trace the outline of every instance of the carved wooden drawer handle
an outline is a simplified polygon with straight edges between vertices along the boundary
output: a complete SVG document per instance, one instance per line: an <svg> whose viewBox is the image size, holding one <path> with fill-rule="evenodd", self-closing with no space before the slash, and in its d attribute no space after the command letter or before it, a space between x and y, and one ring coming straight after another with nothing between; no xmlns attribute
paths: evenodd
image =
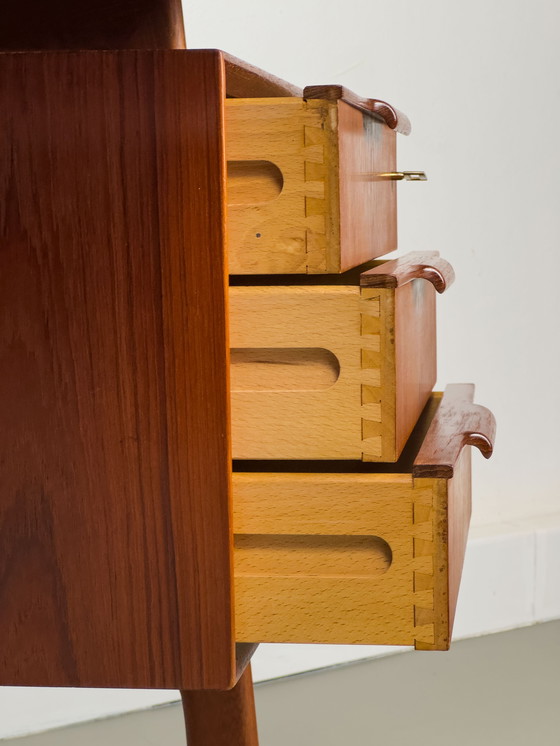
<svg viewBox="0 0 560 746"><path fill-rule="evenodd" d="M374 287L397 288L415 279L425 279L433 284L438 293L442 293L453 283L455 276L453 268L447 261L440 257L438 252L411 252L400 258L387 261L382 263L378 266L361 274L360 283L362 287Z"/></svg>
<svg viewBox="0 0 560 746"><path fill-rule="evenodd" d="M496 429L496 422L493 414L485 407L473 403L475 388L473 384L454 384L446 387L445 393L440 406L433 419L422 446L414 462L412 473L414 477L453 478L455 465L464 446L468 445L477 447L485 458L489 458L493 452Z"/></svg>
<svg viewBox="0 0 560 746"><path fill-rule="evenodd" d="M411 131L411 123L406 115L384 101L375 99L363 98L343 86L337 85L328 85L324 86L308 86L304 88L303 95L304 99L320 99L332 101L341 100L384 122L388 127L404 135L409 135Z"/></svg>

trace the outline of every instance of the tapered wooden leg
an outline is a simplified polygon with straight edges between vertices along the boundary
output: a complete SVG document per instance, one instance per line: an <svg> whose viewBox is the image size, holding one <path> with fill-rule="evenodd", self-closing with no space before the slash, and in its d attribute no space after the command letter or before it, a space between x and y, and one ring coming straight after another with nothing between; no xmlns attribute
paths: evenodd
<svg viewBox="0 0 560 746"><path fill-rule="evenodd" d="M235 687L228 691L181 691L185 716L188 746L258 746L258 737L251 668L249 664Z"/></svg>

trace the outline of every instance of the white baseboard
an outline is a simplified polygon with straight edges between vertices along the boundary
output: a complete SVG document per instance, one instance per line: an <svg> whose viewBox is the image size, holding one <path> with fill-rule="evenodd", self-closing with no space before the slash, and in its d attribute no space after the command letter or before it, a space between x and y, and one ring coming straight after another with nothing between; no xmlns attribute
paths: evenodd
<svg viewBox="0 0 560 746"><path fill-rule="evenodd" d="M515 523L475 528L471 532L465 563L454 631L454 639L478 636L560 618L560 513ZM37 689L0 687L0 739L38 732L73 723L102 718L177 700L177 693L173 691L106 690L90 689ZM408 649L364 646L261 645L253 659L254 681L263 681L362 659L399 652Z"/></svg>

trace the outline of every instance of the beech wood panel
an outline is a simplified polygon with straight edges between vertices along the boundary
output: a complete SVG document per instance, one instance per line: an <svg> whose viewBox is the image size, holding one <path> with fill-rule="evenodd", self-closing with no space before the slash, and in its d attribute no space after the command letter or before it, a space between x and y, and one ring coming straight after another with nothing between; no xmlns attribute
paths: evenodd
<svg viewBox="0 0 560 746"><path fill-rule="evenodd" d="M181 49L185 47L185 38L181 0L2 0L0 7L0 50L30 50L139 49Z"/></svg>
<svg viewBox="0 0 560 746"><path fill-rule="evenodd" d="M436 379L436 296L433 283L439 284L439 274L428 265L429 257L425 255L419 275L432 281L412 280L410 271L398 271L401 261L408 269L413 262L406 256L389 264L394 268L386 276L388 287L369 287L370 281L385 275L349 273L348 284L236 285L230 288L230 303L233 452L235 459L362 459L367 461L396 462L428 399ZM393 287L395 276L408 278L402 286ZM433 262L451 268L434 253Z"/></svg>
<svg viewBox="0 0 560 746"><path fill-rule="evenodd" d="M279 171L279 189L274 198L265 200L260 179L253 179L247 170L246 200L240 205L234 197L230 201L231 183L228 178L228 236L230 272L242 274L264 273L269 274L332 271L326 257L337 250L339 230L338 189L338 164L336 126L326 126L327 112L317 101L309 107L298 97L227 100L226 109L226 142L228 163L248 164L257 162L270 165Z"/></svg>
<svg viewBox="0 0 560 746"><path fill-rule="evenodd" d="M304 274L339 273L394 250L397 245L396 216L396 182L375 176L396 169L396 135L387 126L341 101L304 100L293 95L289 97L228 99L226 107L226 130L228 169L228 235L230 274Z"/></svg>
<svg viewBox="0 0 560 746"><path fill-rule="evenodd" d="M251 668L249 664L244 673L234 688L228 691L181 691L187 735L188 746L258 746L258 734Z"/></svg>
<svg viewBox="0 0 560 746"><path fill-rule="evenodd" d="M413 554L413 498L431 506L433 497L431 485L415 492L410 474L333 474L319 473L295 474L287 472L278 474L234 473L234 529L236 536L254 535L272 543L298 536L300 546L292 547L292 566L281 560L272 573L265 553L255 546L252 559L240 556L235 552L236 632L239 640L249 639L273 643L376 644L412 645L420 632L415 630L413 573L417 570L431 569L431 559L415 561ZM362 566L356 569L351 553L355 537L366 539L373 546L379 538L389 545L389 566L380 564L376 552L362 551ZM314 558L320 537L331 538L330 561L324 561L327 550L321 549L318 563ZM432 538L432 527L423 526L423 534Z"/></svg>
<svg viewBox="0 0 560 746"><path fill-rule="evenodd" d="M411 645L424 650L447 650L450 642L471 509L470 455L466 448L457 454L452 479L437 476L414 478L417 451L427 441L445 448L446 397L453 401L461 391L449 386L444 396L434 393L423 413L404 455L392 472L384 465L347 465L344 471L324 471L321 462L299 463L297 471L259 471L256 463L250 472L234 472L234 506L236 609L236 629L238 638L265 642Z"/></svg>
<svg viewBox="0 0 560 746"><path fill-rule="evenodd" d="M173 51L0 54L0 423L1 482L0 491L0 685L189 688L227 688L235 679L230 582L230 469L226 271L224 253L223 65L219 53Z"/></svg>
<svg viewBox="0 0 560 746"><path fill-rule="evenodd" d="M232 433L234 458L360 458L362 453L360 383L362 377L359 296L359 288L342 286L294 287L230 287L230 322L232 354ZM252 354L252 359L240 363L238 349ZM281 352L288 358L285 366L279 365ZM289 378L283 374L284 367L291 374ZM315 353L320 357L323 352L323 359L315 360Z"/></svg>

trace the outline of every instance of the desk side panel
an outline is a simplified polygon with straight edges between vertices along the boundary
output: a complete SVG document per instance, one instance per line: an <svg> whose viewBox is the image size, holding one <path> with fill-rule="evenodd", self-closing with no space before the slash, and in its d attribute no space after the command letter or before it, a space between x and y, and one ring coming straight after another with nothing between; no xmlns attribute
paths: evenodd
<svg viewBox="0 0 560 746"><path fill-rule="evenodd" d="M234 645L232 628L229 482L230 462L224 238L223 69L218 52L161 51L0 54L0 504L0 685L196 688L226 688L234 680Z"/></svg>

